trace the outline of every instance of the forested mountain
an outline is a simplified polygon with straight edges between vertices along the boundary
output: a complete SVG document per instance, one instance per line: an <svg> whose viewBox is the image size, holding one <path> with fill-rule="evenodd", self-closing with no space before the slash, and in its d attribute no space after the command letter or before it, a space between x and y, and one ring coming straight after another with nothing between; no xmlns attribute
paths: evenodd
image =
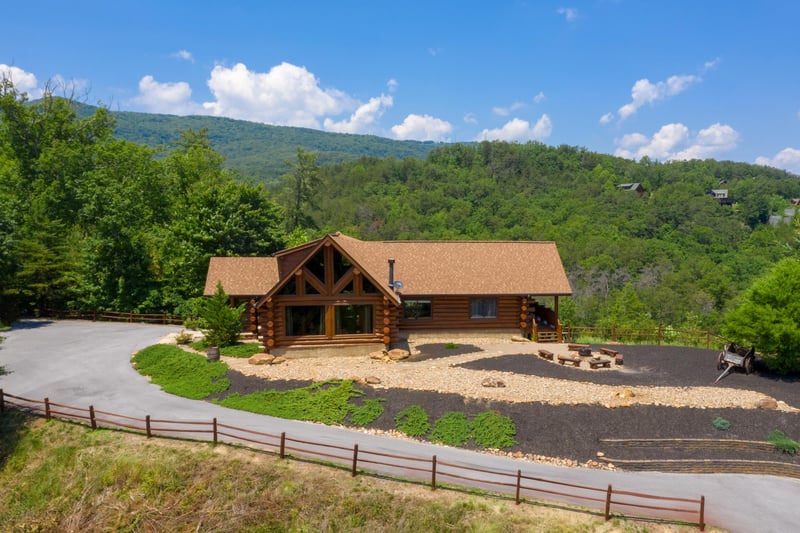
<svg viewBox="0 0 800 533"><path fill-rule="evenodd" d="M269 125L220 117L163 115L129 112L111 112L116 124L114 136L139 144L144 144L151 147L168 146L179 139L178 132L188 130L207 130L211 147L225 158L225 168L234 169L259 182L273 186L287 171L285 161L294 159L298 146L315 153L319 164L324 165L349 161L364 156L404 158L409 157L424 158L428 152L438 145L431 142L401 141L369 135L339 134L310 129ZM82 105L78 113L85 117L91 115L97 108Z"/></svg>
<svg viewBox="0 0 800 533"><path fill-rule="evenodd" d="M660 163L644 160L639 163L570 146L549 147L539 143L519 144L484 142L477 145L454 145L434 149L424 161L365 158L355 162L322 168L315 220L319 227L341 231L365 239L473 239L554 240L557 244L576 295L560 307L565 320L584 325L716 327L729 303L759 275L784 256L798 256L798 219L776 227L767 223L770 214L783 213L800 194L800 178L775 169L741 163L706 161ZM710 189L726 189L734 205L723 205L709 194ZM642 195L618 186L625 183L641 183Z"/></svg>
<svg viewBox="0 0 800 533"><path fill-rule="evenodd" d="M478 239L555 240L574 288L574 297L561 300L562 319L578 325L660 326L717 329L737 296L782 258L800 258L800 220L796 216L774 226L767 217L782 214L800 194L800 177L773 168L714 160L664 163L645 160L637 162L572 147L488 142L430 147L425 157L365 157L328 165L310 131L298 129L269 164L286 176L270 188L249 180L247 169L224 159L214 141L216 127L232 144L248 135L219 127L250 128L250 123L220 119L174 122L175 117L133 117L163 124L125 135L163 146L157 149L117 137L126 115L99 109L78 116L70 102L49 97L31 105L7 82L0 93L0 313L29 312L47 307L181 312L187 300L200 294L211 255L260 255L336 230L363 239ZM356 154L360 150L357 136L324 134L329 152ZM732 206L711 196L710 189L727 189ZM623 183L640 183L643 193L619 188Z"/></svg>

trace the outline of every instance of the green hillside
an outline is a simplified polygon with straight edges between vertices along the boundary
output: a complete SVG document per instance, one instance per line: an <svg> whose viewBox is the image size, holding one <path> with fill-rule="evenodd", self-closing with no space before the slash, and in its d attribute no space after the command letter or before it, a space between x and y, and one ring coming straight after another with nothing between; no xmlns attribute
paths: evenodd
<svg viewBox="0 0 800 533"><path fill-rule="evenodd" d="M407 157L422 158L437 145L431 142L399 141L375 136L332 133L312 129L267 125L248 121L206 116L180 116L125 112L113 112L116 122L115 136L139 144L145 144L152 147L174 143L179 137L177 132L189 129L196 130L207 129L212 148L226 159L225 168L234 169L243 175L267 184L274 184L280 176L287 173L286 160L294 160L297 148L301 147L317 155L319 164L326 165L348 161L363 156L403 159Z"/></svg>

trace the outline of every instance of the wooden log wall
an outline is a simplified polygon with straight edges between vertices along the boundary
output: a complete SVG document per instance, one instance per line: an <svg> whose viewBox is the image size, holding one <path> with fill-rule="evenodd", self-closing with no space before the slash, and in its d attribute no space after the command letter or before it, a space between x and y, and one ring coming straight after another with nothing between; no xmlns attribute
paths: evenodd
<svg viewBox="0 0 800 533"><path fill-rule="evenodd" d="M404 330L460 329L519 329L521 321L521 299L517 296L497 296L497 318L475 319L470 318L470 303L473 298L469 296L436 296L431 298L423 297L409 299L430 299L432 303L432 318L409 320L400 318L400 328Z"/></svg>

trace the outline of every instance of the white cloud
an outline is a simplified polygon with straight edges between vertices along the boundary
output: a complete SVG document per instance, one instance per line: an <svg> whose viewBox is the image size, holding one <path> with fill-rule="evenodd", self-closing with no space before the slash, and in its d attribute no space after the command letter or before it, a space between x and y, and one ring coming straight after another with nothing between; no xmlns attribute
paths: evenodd
<svg viewBox="0 0 800 533"><path fill-rule="evenodd" d="M171 54L171 57L179 59L188 61L194 64L194 59L192 54L188 51L183 49Z"/></svg>
<svg viewBox="0 0 800 533"><path fill-rule="evenodd" d="M609 112L600 117L599 122L604 125L610 123L614 118L614 114L610 112Z"/></svg>
<svg viewBox="0 0 800 533"><path fill-rule="evenodd" d="M34 99L39 98L42 93L38 87L38 82L35 75L17 67L4 64L0 64L0 79L7 79L11 81L19 92L28 94L29 98Z"/></svg>
<svg viewBox="0 0 800 533"><path fill-rule="evenodd" d="M314 75L305 68L284 62L265 73L250 71L244 64L239 63L230 68L218 65L212 70L208 85L215 98L214 102L207 102L202 105L210 114L280 125L320 129L319 118L356 109L359 104L342 92L335 89L323 89Z"/></svg>
<svg viewBox="0 0 800 533"><path fill-rule="evenodd" d="M568 22L572 22L577 18L578 14L577 9L573 8L568 8L562 7L557 10L557 14L563 15Z"/></svg>
<svg viewBox="0 0 800 533"><path fill-rule="evenodd" d="M538 104L545 100L546 99L545 94L541 91L533 97L533 99L534 103Z"/></svg>
<svg viewBox="0 0 800 533"><path fill-rule="evenodd" d="M146 75L139 81L139 94L130 101L148 112L182 115L197 113L202 113L202 107L191 101L192 90L187 82L160 83L150 75Z"/></svg>
<svg viewBox="0 0 800 533"><path fill-rule="evenodd" d="M635 82L631 90L632 101L619 108L618 112L620 116L620 120L624 120L637 112L639 108L645 104L651 104L656 101L663 100L676 95L684 91L692 84L701 81L700 76L688 75L675 75L670 77L665 81L660 81L654 84L647 79L641 79Z"/></svg>
<svg viewBox="0 0 800 533"><path fill-rule="evenodd" d="M492 129L484 129L476 138L477 141L490 140L495 140L524 142L534 140L543 140L550 136L552 132L552 123L548 115L543 114L537 122L532 127L528 121L517 118L513 119L500 128Z"/></svg>
<svg viewBox="0 0 800 533"><path fill-rule="evenodd" d="M399 84L396 79L391 78L387 83L387 88L390 93L392 93L396 91L399 85Z"/></svg>
<svg viewBox="0 0 800 533"><path fill-rule="evenodd" d="M514 102L508 108L502 107L496 107L492 108L493 113L500 116L509 116L513 112L520 109L524 108L525 104L518 102Z"/></svg>
<svg viewBox="0 0 800 533"><path fill-rule="evenodd" d="M409 114L401 124L393 126L391 130L396 138L402 140L411 140L446 142L449 140L447 136L452 132L453 128L450 123L428 115L423 115Z"/></svg>
<svg viewBox="0 0 800 533"><path fill-rule="evenodd" d="M653 159L662 160L682 160L711 158L717 154L734 149L740 135L731 126L717 123L703 129L693 137L687 127L680 123L673 123L662 126L651 138L639 133L627 134L615 141L618 147L614 154L618 156L633 159L638 159L646 156Z"/></svg>
<svg viewBox="0 0 800 533"><path fill-rule="evenodd" d="M704 63L702 71L705 72L715 69L719 64L721 60L719 57L716 58L710 61L708 61Z"/></svg>
<svg viewBox="0 0 800 533"><path fill-rule="evenodd" d="M716 123L706 128L700 130L692 145L674 155L672 159L684 160L699 159L707 159L718 153L729 151L735 148L740 135L730 126Z"/></svg>
<svg viewBox="0 0 800 533"><path fill-rule="evenodd" d="M473 113L468 113L463 117L463 121L468 124L477 124L478 120L475 114Z"/></svg>
<svg viewBox="0 0 800 533"><path fill-rule="evenodd" d="M763 156L756 158L755 164L769 166L786 170L795 174L800 175L800 149L786 148L779 152L772 158L763 157Z"/></svg>
<svg viewBox="0 0 800 533"><path fill-rule="evenodd" d="M348 119L337 122L329 118L324 119L324 129L339 133L365 133L373 131L377 121L382 115L385 109L393 105L393 98L390 96L382 95L378 97L371 98L369 102L359 107Z"/></svg>

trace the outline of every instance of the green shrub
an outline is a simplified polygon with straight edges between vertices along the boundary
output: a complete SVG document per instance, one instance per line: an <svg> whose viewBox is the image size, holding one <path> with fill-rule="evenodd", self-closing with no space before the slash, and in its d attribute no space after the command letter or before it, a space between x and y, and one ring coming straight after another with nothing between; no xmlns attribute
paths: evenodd
<svg viewBox="0 0 800 533"><path fill-rule="evenodd" d="M516 428L511 418L503 415L495 411L486 411L474 417L471 426L471 435L476 444L483 448L505 448L517 444L516 440L513 438L516 434Z"/></svg>
<svg viewBox="0 0 800 533"><path fill-rule="evenodd" d="M240 342L233 345L220 348L220 354L228 357L243 358L248 358L255 354L263 352L263 348L261 344L252 342L244 343Z"/></svg>
<svg viewBox="0 0 800 533"><path fill-rule="evenodd" d="M718 430L724 431L729 429L730 425L730 422L723 418L718 416L712 422L713 426Z"/></svg>
<svg viewBox="0 0 800 533"><path fill-rule="evenodd" d="M368 399L364 401L363 405L355 408L350 415L350 423L361 426L365 426L377 420L384 413L384 408L382 404L386 399L381 398L376 399Z"/></svg>
<svg viewBox="0 0 800 533"><path fill-rule="evenodd" d="M446 444L452 446L462 446L469 440L470 432L470 424L466 415L462 412L455 412L451 411L446 413L440 418L435 423L430 437L431 441Z"/></svg>
<svg viewBox="0 0 800 533"><path fill-rule="evenodd" d="M780 431L779 430L775 430L768 436L767 441L783 452L793 455L800 449L800 443L793 440Z"/></svg>
<svg viewBox="0 0 800 533"><path fill-rule="evenodd" d="M458 344L450 342L449 342L445 344L445 348L450 349L456 349L460 346Z"/></svg>
<svg viewBox="0 0 800 533"><path fill-rule="evenodd" d="M246 306L245 302L235 307L230 307L228 295L224 292L221 282L218 282L215 294L210 297L202 297L194 300L193 306L198 319L190 324L198 326L202 330L208 345L222 347L233 345L238 341L242 327L241 318Z"/></svg>
<svg viewBox="0 0 800 533"><path fill-rule="evenodd" d="M409 436L416 437L426 435L430 430L429 416L421 406L413 405L401 411L396 415L394 420L397 430Z"/></svg>
<svg viewBox="0 0 800 533"><path fill-rule="evenodd" d="M215 402L223 406L288 419L311 421L332 425L341 425L347 416L357 408L349 400L364 394L354 387L352 380L333 380L316 383L306 387L285 391L265 390L246 395L234 394Z"/></svg>
<svg viewBox="0 0 800 533"><path fill-rule="evenodd" d="M150 376L153 383L159 385L165 392L193 399L203 399L214 393L225 391L230 385L229 379L225 378L228 368L223 362L210 362L202 355L187 352L177 346L158 344L142 349L134 355L133 361L137 369L141 374Z"/></svg>
<svg viewBox="0 0 800 533"><path fill-rule="evenodd" d="M176 343L180 345L188 345L192 341L193 335L185 330L177 334L175 338Z"/></svg>

